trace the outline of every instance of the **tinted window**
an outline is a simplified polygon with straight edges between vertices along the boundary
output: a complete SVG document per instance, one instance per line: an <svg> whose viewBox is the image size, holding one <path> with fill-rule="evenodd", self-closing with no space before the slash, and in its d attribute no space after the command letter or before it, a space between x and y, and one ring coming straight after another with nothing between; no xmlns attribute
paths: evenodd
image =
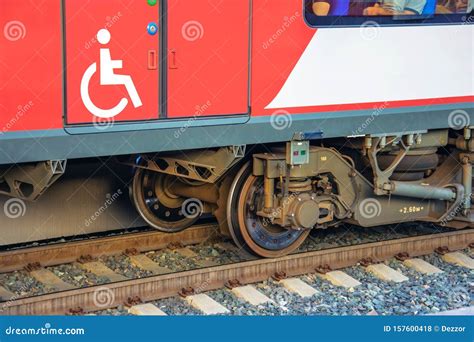
<svg viewBox="0 0 474 342"><path fill-rule="evenodd" d="M461 23L470 24L474 23L473 8L474 0L381 0L377 1L367 0L306 0L305 5L305 16L308 24L315 27L336 26L355 26L360 25L370 20L383 25L405 25L428 24L457 24Z"/></svg>

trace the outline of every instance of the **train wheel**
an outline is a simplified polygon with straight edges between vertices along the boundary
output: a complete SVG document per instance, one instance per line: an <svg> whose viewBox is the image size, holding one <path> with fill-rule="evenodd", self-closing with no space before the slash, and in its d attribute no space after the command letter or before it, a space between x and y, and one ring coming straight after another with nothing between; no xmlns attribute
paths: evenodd
<svg viewBox="0 0 474 342"><path fill-rule="evenodd" d="M286 229L280 226L273 224L261 217L257 215L258 203L262 203L263 193L263 178L253 176L251 163L249 161L238 173L231 187L227 207L227 216L230 232L237 246L259 256L273 258L289 254L300 246L309 234L310 230L296 230Z"/></svg>
<svg viewBox="0 0 474 342"><path fill-rule="evenodd" d="M185 203L186 199L173 194L168 190L173 181L177 181L176 178L163 174L142 169L137 169L133 181L131 191L131 196L137 210L145 221L151 226L163 232L177 232L187 228L193 224L199 219L200 213L199 208L195 208L194 212L185 215L183 212L183 203Z"/></svg>

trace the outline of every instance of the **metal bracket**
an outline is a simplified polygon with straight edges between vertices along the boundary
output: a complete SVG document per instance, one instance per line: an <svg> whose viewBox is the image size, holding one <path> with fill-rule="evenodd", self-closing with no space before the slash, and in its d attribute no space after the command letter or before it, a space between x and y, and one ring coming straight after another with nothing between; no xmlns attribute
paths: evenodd
<svg viewBox="0 0 474 342"><path fill-rule="evenodd" d="M67 162L67 160L52 160L50 161L49 161L51 168L52 173L55 175L61 175L65 173Z"/></svg>
<svg viewBox="0 0 474 342"><path fill-rule="evenodd" d="M235 145L231 147L235 158L242 158L245 156L246 150L246 145Z"/></svg>
<svg viewBox="0 0 474 342"><path fill-rule="evenodd" d="M158 155L140 155L139 164L135 161L126 160L120 162L124 164L174 176L205 183L214 184L233 166L245 156L246 145L236 145L238 146L223 147L218 149L200 150L189 151L178 153Z"/></svg>
<svg viewBox="0 0 474 342"><path fill-rule="evenodd" d="M305 140L315 140L322 139L324 135L323 131L321 130L317 130L319 131L309 132L297 132L293 134L292 140L300 141Z"/></svg>
<svg viewBox="0 0 474 342"><path fill-rule="evenodd" d="M67 160L50 160L42 162L27 164L19 164L4 170L0 170L0 193L9 196L29 201L35 201L55 182L65 173L67 162Z"/></svg>
<svg viewBox="0 0 474 342"><path fill-rule="evenodd" d="M380 195L385 195L389 193L389 189L388 191L385 186L390 185L390 178L393 174L395 170L408 153L410 149L410 146L406 146L402 143L400 151L389 167L384 170L380 169L377 158L377 154L386 146L381 146L382 141L384 141L385 137L380 137L375 139L375 143L373 143L368 152L368 156L370 163L372 167L374 178L374 190L375 194ZM401 137L398 141L402 142Z"/></svg>

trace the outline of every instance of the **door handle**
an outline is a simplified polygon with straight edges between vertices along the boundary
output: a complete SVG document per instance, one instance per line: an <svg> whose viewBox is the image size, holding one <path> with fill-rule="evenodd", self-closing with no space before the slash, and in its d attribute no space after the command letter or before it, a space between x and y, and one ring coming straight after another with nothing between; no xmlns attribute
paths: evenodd
<svg viewBox="0 0 474 342"><path fill-rule="evenodd" d="M170 59L169 68L172 69L178 69L177 63L177 59L176 55L177 53L175 49L171 49L170 52Z"/></svg>
<svg viewBox="0 0 474 342"><path fill-rule="evenodd" d="M157 51L155 50L149 50L148 53L148 70L156 70L157 68Z"/></svg>

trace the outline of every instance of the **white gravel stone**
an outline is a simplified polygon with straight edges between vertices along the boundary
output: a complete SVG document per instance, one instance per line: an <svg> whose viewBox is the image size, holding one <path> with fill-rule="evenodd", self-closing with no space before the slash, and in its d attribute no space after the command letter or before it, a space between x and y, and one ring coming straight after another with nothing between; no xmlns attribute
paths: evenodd
<svg viewBox="0 0 474 342"><path fill-rule="evenodd" d="M465 254L460 252L452 252L446 254L442 256L443 260L449 263L464 267L471 269L474 269L474 259L473 259Z"/></svg>
<svg viewBox="0 0 474 342"><path fill-rule="evenodd" d="M232 289L232 291L237 297L241 298L252 305L257 306L263 304L268 303L273 301L254 287L250 285L245 285L247 286L243 286L237 287Z"/></svg>
<svg viewBox="0 0 474 342"><path fill-rule="evenodd" d="M154 274L164 274L172 272L172 271L166 268L161 266L145 255L143 254L138 254L140 255L135 255L129 256L130 262L135 266L141 269L152 272Z"/></svg>
<svg viewBox="0 0 474 342"><path fill-rule="evenodd" d="M30 275L43 284L48 287L56 289L58 291L70 290L75 288L74 286L65 282L57 276L52 272L47 269L41 268L41 269L30 271Z"/></svg>
<svg viewBox="0 0 474 342"><path fill-rule="evenodd" d="M372 264L374 265L370 265L365 269L369 272L373 274L380 279L385 281L389 281L397 283L408 281L407 277L401 273L384 264Z"/></svg>
<svg viewBox="0 0 474 342"><path fill-rule="evenodd" d="M181 248L174 250L174 252L179 254L182 256L189 258L193 258L197 257L197 255L194 251L187 247L183 247L185 248Z"/></svg>
<svg viewBox="0 0 474 342"><path fill-rule="evenodd" d="M195 308L203 312L204 314L209 315L227 314L231 312L220 304L205 294L199 294L195 295L189 296L185 298L188 303Z"/></svg>
<svg viewBox="0 0 474 342"><path fill-rule="evenodd" d="M437 313L432 315L447 316L474 316L474 306L469 307L463 308Z"/></svg>
<svg viewBox="0 0 474 342"><path fill-rule="evenodd" d="M350 276L346 273L342 271L336 270L338 271L332 271L325 274L319 275L324 279L325 279L330 282L335 286L339 286L350 289L350 288L354 288L362 284L357 280Z"/></svg>
<svg viewBox="0 0 474 342"><path fill-rule="evenodd" d="M78 265L89 272L90 272L98 276L107 278L111 281L113 282L127 280L127 278L121 275L116 273L109 268L104 264L102 262L96 261L92 261L94 262L90 262L81 264L79 263Z"/></svg>
<svg viewBox="0 0 474 342"><path fill-rule="evenodd" d="M10 299L15 297L15 294L10 291L6 289L2 286L0 286L0 296L1 300L10 300Z"/></svg>
<svg viewBox="0 0 474 342"><path fill-rule="evenodd" d="M438 268L439 267L434 266L422 259L416 258L412 258L414 259L408 259L404 261L404 264L408 267L415 269L417 271L427 275L436 274L442 273L443 271Z"/></svg>
<svg viewBox="0 0 474 342"><path fill-rule="evenodd" d="M300 279L298 278L288 278L280 281L283 286L289 291L297 294L301 297L305 298L307 297L311 297L316 294L318 293L318 291Z"/></svg>
<svg viewBox="0 0 474 342"><path fill-rule="evenodd" d="M133 306L128 310L130 314L138 316L166 316L166 313L153 304L151 303L145 303L147 304L142 304Z"/></svg>

